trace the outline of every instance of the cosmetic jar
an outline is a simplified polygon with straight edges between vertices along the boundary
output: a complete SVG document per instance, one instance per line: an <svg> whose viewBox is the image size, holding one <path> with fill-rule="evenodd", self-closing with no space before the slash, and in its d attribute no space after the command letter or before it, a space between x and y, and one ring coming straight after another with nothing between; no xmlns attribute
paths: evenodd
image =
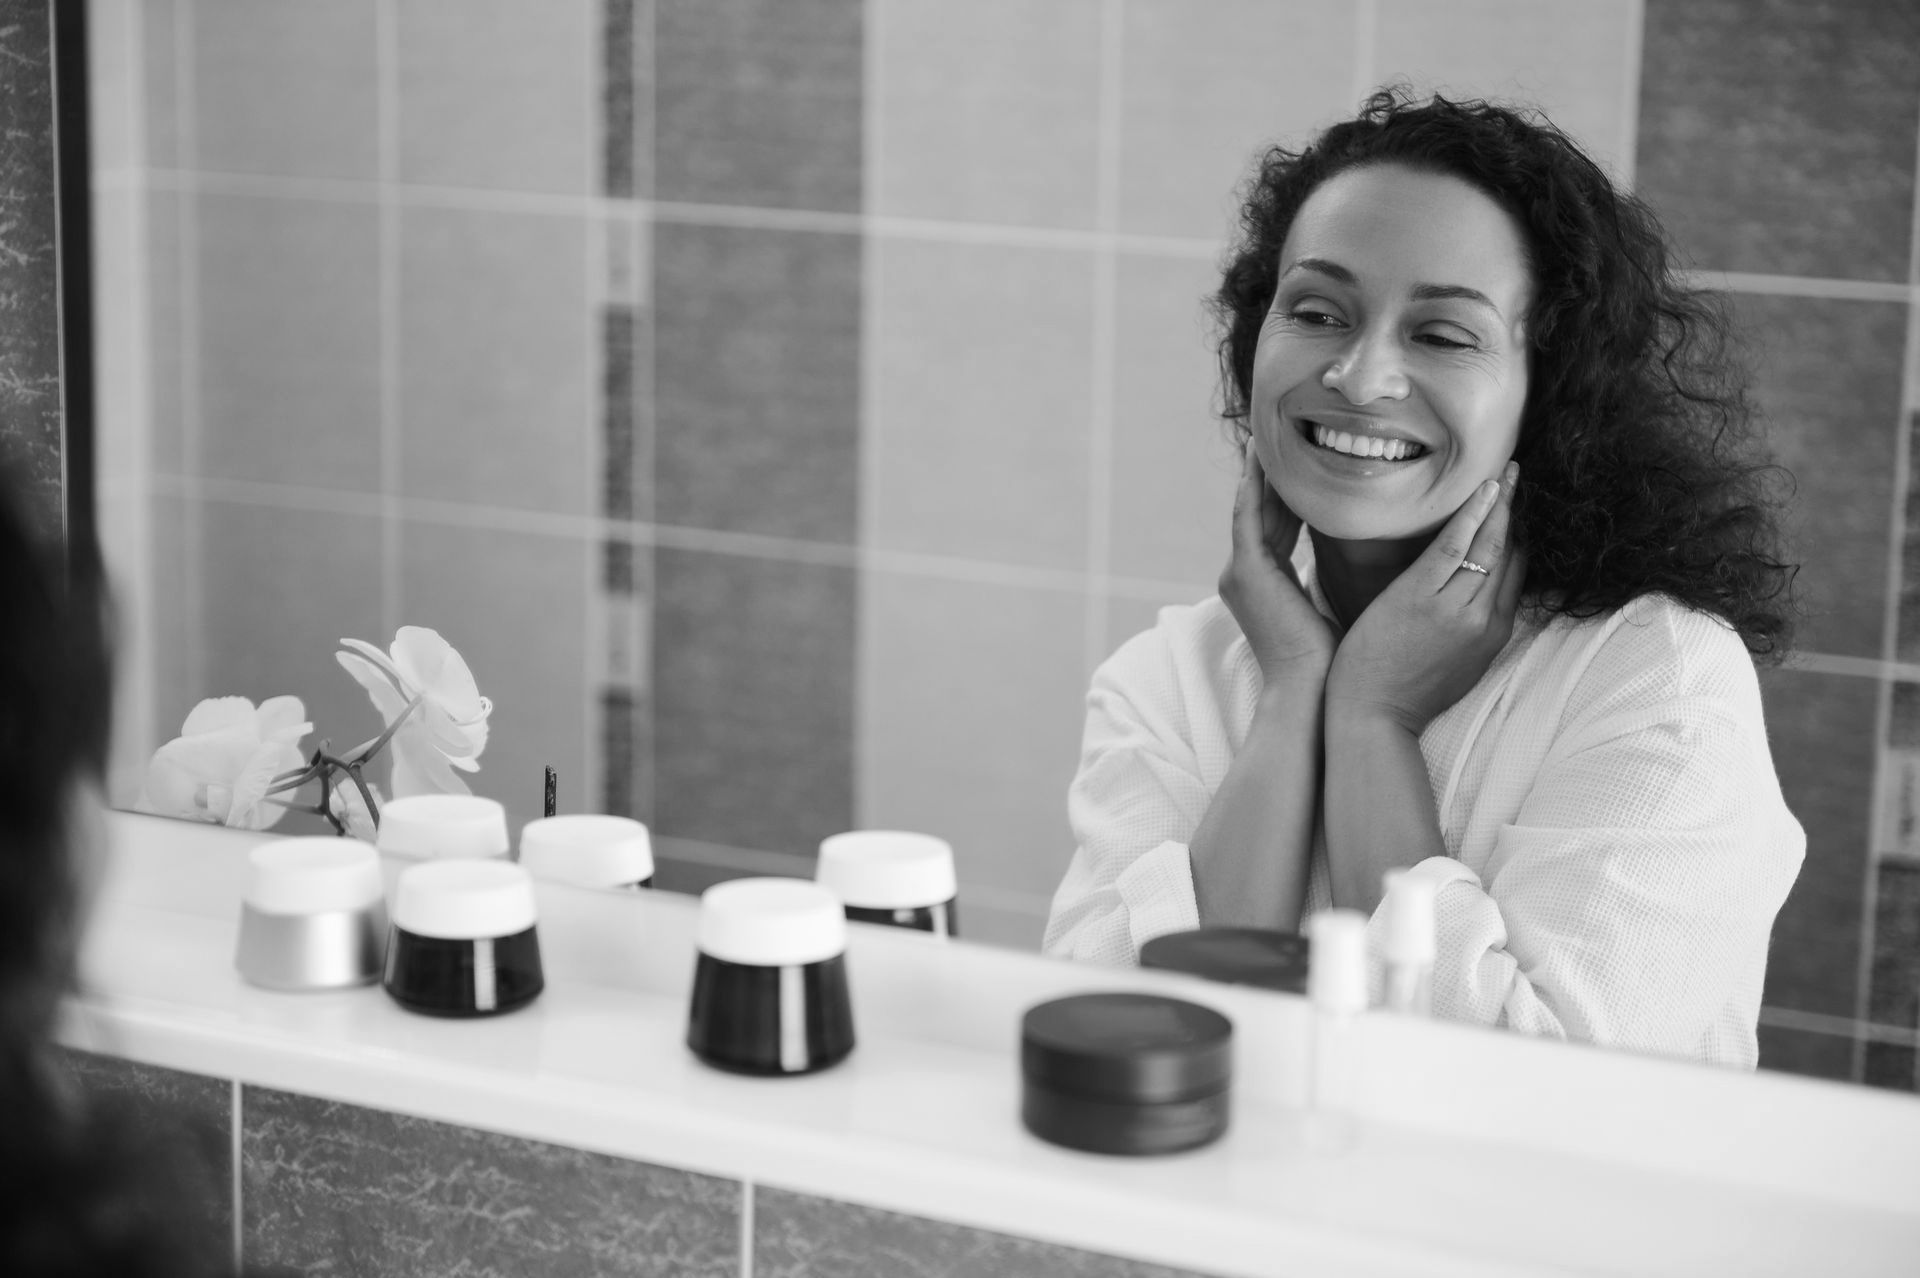
<svg viewBox="0 0 1920 1278"><path fill-rule="evenodd" d="M325 990L368 984L379 978L388 927L379 857L373 846L358 840L329 837L281 838L250 850L235 962L241 976L251 984L279 990Z"/></svg>
<svg viewBox="0 0 1920 1278"><path fill-rule="evenodd" d="M1203 1146L1223 1135L1229 1123L1232 1022L1216 1011L1194 1003L1149 993L1112 992L1071 996L1036 1005L1024 1014L1022 1029L1022 1122L1031 1133L1054 1144L1096 1153L1138 1155L1171 1153Z"/></svg>
<svg viewBox="0 0 1920 1278"><path fill-rule="evenodd" d="M537 878L587 887L632 889L652 886L654 867L649 832L641 821L619 815L572 814L534 819L523 828L519 846L518 862Z"/></svg>
<svg viewBox="0 0 1920 1278"><path fill-rule="evenodd" d="M532 877L523 867L503 860L447 859L410 866L400 873L394 891L384 985L387 993L408 1010L451 1017L485 1016L510 1011L527 1004L542 991L544 980L536 929L536 908Z"/></svg>
<svg viewBox="0 0 1920 1278"><path fill-rule="evenodd" d="M902 927L949 937L957 936L957 881L951 844L931 835L903 831L871 830L836 834L821 841L815 880L835 893L844 904L847 919Z"/></svg>
<svg viewBox="0 0 1920 1278"><path fill-rule="evenodd" d="M460 858L506 858L510 847L505 809L498 801L474 795L430 794L394 798L380 809L377 842L381 853L412 859Z"/></svg>
<svg viewBox="0 0 1920 1278"><path fill-rule="evenodd" d="M855 1044L845 962L847 929L841 901L828 889L805 880L767 877L735 880L715 885L702 894L696 929L697 958L686 1043L702 1061L723 1069L757 1075L797 1075L824 1069L849 1055Z"/></svg>
<svg viewBox="0 0 1920 1278"><path fill-rule="evenodd" d="M1227 983L1247 985L1305 995L1308 976L1308 944L1304 936L1280 930L1236 927L1210 927L1161 935L1147 942L1140 949L1140 966L1188 973Z"/></svg>

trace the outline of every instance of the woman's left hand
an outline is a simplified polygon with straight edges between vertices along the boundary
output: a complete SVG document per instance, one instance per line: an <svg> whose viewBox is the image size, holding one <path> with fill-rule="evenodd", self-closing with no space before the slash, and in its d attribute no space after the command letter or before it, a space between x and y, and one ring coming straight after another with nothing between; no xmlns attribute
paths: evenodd
<svg viewBox="0 0 1920 1278"><path fill-rule="evenodd" d="M1381 714L1416 735L1476 684L1511 637L1524 573L1524 552L1508 544L1508 528L1518 464L1510 462L1501 481L1487 480L1449 520L1419 558L1374 599L1338 644L1326 686L1327 713ZM1487 569L1484 574L1462 566L1468 562Z"/></svg>

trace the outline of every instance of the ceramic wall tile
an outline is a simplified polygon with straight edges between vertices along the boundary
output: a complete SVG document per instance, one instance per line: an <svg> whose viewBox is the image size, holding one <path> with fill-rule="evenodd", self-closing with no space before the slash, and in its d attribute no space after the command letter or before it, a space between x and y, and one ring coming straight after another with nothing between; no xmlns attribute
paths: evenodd
<svg viewBox="0 0 1920 1278"><path fill-rule="evenodd" d="M1629 99L1642 50L1629 42L1636 5L1634 0L1468 0L1438 6L1411 0L1380 0L1373 64L1379 84L1405 78L1420 93L1439 91L1452 98L1493 97L1536 106L1610 171L1631 181L1624 163L1631 153L1634 103Z"/></svg>
<svg viewBox="0 0 1920 1278"><path fill-rule="evenodd" d="M1103 654L1108 657L1130 639L1157 626L1160 609L1169 606L1190 606L1217 592L1213 587L1202 591L1188 591L1170 590L1152 599L1132 596L1114 596L1107 600L1107 616Z"/></svg>
<svg viewBox="0 0 1920 1278"><path fill-rule="evenodd" d="M129 19L137 24L131 37L138 42L141 58L139 124L145 164L153 170L172 170L183 164L180 149L181 118L187 110L189 85L182 85L179 65L182 48L190 44L191 30L177 0L128 0Z"/></svg>
<svg viewBox="0 0 1920 1278"><path fill-rule="evenodd" d="M859 482L861 249L858 237L834 233L671 225L657 226L653 243L657 439L654 463L658 521L668 524L847 544L857 536Z"/></svg>
<svg viewBox="0 0 1920 1278"><path fill-rule="evenodd" d="M1057 0L1046 4L1001 0L952 5L941 0L875 0L872 84L878 95L879 137L869 140L873 212L921 218L1050 227L1092 228L1096 219L1101 17L1100 0Z"/></svg>
<svg viewBox="0 0 1920 1278"><path fill-rule="evenodd" d="M868 467L875 524L864 536L883 548L1049 568L1084 570L1087 556L1092 379L1093 263L1090 252L888 238L870 242L871 260L880 273L869 289L869 304L877 308L875 349L863 354L876 362L873 418L865 423L863 447L878 453Z"/></svg>
<svg viewBox="0 0 1920 1278"><path fill-rule="evenodd" d="M1815 651L1877 658L1881 653L1886 597L1888 522L1892 517L1893 467L1900 409L1907 308L1893 303L1737 294L1734 315L1752 345L1755 399L1768 424L1778 459L1798 481L1790 522L1804 567L1797 582L1813 614L1797 641L1800 647Z"/></svg>
<svg viewBox="0 0 1920 1278"><path fill-rule="evenodd" d="M1920 1051L1909 1044L1871 1041L1864 1045L1861 1078L1866 1085L1897 1091L1920 1092Z"/></svg>
<svg viewBox="0 0 1920 1278"><path fill-rule="evenodd" d="M191 122L195 167L203 171L371 181L378 177L378 94L376 8L375 0L349 0L315 6L298 0L195 0L186 9L190 26L190 77L193 106Z"/></svg>
<svg viewBox="0 0 1920 1278"><path fill-rule="evenodd" d="M1901 428L1907 432L1909 448L1908 489L1902 524L1901 573L1896 648L1897 657L1904 662L1920 662L1920 451L1915 451L1915 445L1920 442L1920 410L1909 416ZM1901 744L1920 748L1920 714L1916 714L1913 727ZM1910 372L1910 377L1920 378L1920 368ZM1909 323L1920 322L1909 316Z"/></svg>
<svg viewBox="0 0 1920 1278"><path fill-rule="evenodd" d="M600 191L615 198L645 198L653 193L655 96L655 0L606 0L601 6Z"/></svg>
<svg viewBox="0 0 1920 1278"><path fill-rule="evenodd" d="M202 546L200 528L203 506L199 500L168 494L154 494L150 501L149 597L152 602L145 659L150 666L151 705L146 713L153 731L151 740L133 740L122 732L138 720L115 719L115 747L136 752L141 759L137 791L124 806L133 806L144 789L144 761L151 752L179 733L186 716L198 699L210 694L203 634L205 619L202 600ZM122 806L120 793L111 796L115 806Z"/></svg>
<svg viewBox="0 0 1920 1278"><path fill-rule="evenodd" d="M1215 327L1204 305L1219 279L1212 260L1126 256L1118 262L1114 413L1112 430L1109 565L1112 574L1192 584L1200 597L1211 593L1230 547L1230 515L1240 462L1219 410L1222 405Z"/></svg>
<svg viewBox="0 0 1920 1278"><path fill-rule="evenodd" d="M859 740L861 825L924 830L953 843L963 894L970 884L1019 893L1042 910L1065 870L1073 845L1066 817L1066 794L1077 764L1086 686L1085 597L1078 591L1043 590L870 570L863 580Z"/></svg>
<svg viewBox="0 0 1920 1278"><path fill-rule="evenodd" d="M182 302L183 262L181 232L182 222L191 216L193 194L170 190L149 190L141 194L144 223L133 251L145 268L144 340L128 352L131 358L145 361L148 465L153 474L177 475L184 472L183 388L187 345L190 337ZM96 287L96 308L105 308L108 296Z"/></svg>
<svg viewBox="0 0 1920 1278"><path fill-rule="evenodd" d="M242 1165L246 1263L411 1278L458 1275L536 1273L560 1278L608 1273L666 1278L729 1278L739 1272L739 1186L732 1181L368 1109L248 1086L243 1093Z"/></svg>
<svg viewBox="0 0 1920 1278"><path fill-rule="evenodd" d="M1855 1047L1852 1037L1761 1024L1758 1031L1760 1069L1846 1082L1854 1081L1853 1062Z"/></svg>
<svg viewBox="0 0 1920 1278"><path fill-rule="evenodd" d="M338 667L334 657L340 637L360 638L384 647L391 638L381 628L381 534L378 522L348 515L210 501L200 506L203 685L186 689L186 709L202 696L243 695L257 702L282 693L301 697L315 729L302 745L309 751L324 738L347 748L378 733L383 722L364 691ZM160 720L161 730L172 736L185 711L177 718ZM288 818L281 831L298 834L295 818Z"/></svg>
<svg viewBox="0 0 1920 1278"><path fill-rule="evenodd" d="M657 195L665 201L855 212L862 204L864 7L860 0L659 0L655 21L653 73L655 79Z"/></svg>
<svg viewBox="0 0 1920 1278"><path fill-rule="evenodd" d="M147 269L144 239L145 194L122 185L91 191L91 272L94 280L93 335L93 459L96 490L104 501L115 490L143 483L150 470L147 440L146 334L139 308L123 300L139 297Z"/></svg>
<svg viewBox="0 0 1920 1278"><path fill-rule="evenodd" d="M1787 804L1807 833L1807 852L1801 871L1775 923L1768 963L1765 1000L1768 1005L1849 1017L1855 1015L1873 782L1878 685L1870 679L1793 670L1763 671L1761 686L1770 747Z"/></svg>
<svg viewBox="0 0 1920 1278"><path fill-rule="evenodd" d="M571 514L593 514L599 480L592 441L599 420L592 392L597 341L595 310L589 303L584 219L577 216L413 207L401 214L399 360L401 432L400 485L405 495L446 501Z"/></svg>
<svg viewBox="0 0 1920 1278"><path fill-rule="evenodd" d="M853 568L663 548L655 553L656 590L652 686L655 691L656 828L659 834L740 848L812 854L822 837L851 827L856 588Z"/></svg>
<svg viewBox="0 0 1920 1278"><path fill-rule="evenodd" d="M1907 281L1911 251L1917 123L1920 119L1920 10L1877 0L1839 0L1813 5L1782 0L1651 0L1645 6L1638 141L1639 189L1699 265L1710 269L1835 278Z"/></svg>
<svg viewBox="0 0 1920 1278"><path fill-rule="evenodd" d="M85 1096L89 1110L127 1127L129 1143L144 1161L147 1174L171 1183L150 1185L150 1194L191 1215L191 1224L171 1234L198 1253L199 1260L216 1262L230 1258L234 1207L232 1188L232 1082L85 1051L60 1049L58 1061Z"/></svg>
<svg viewBox="0 0 1920 1278"><path fill-rule="evenodd" d="M1120 87L1119 227L1124 231L1224 239L1238 222L1234 191L1268 144L1295 145L1352 109L1356 23L1353 7L1338 0L1235 0L1198 6L1173 0L1127 0Z"/></svg>
<svg viewBox="0 0 1920 1278"><path fill-rule="evenodd" d="M1877 886L1868 1018L1876 1024L1920 1031L1920 860L1887 857L1876 865Z"/></svg>
<svg viewBox="0 0 1920 1278"><path fill-rule="evenodd" d="M597 566L593 546L579 538L409 521L400 528L400 623L434 628L464 656L482 693L493 700L489 738L479 772L462 776L474 791L505 803L512 832L542 813L544 767L557 769L568 811L591 810L596 786L588 755L592 700L588 597Z"/></svg>
<svg viewBox="0 0 1920 1278"><path fill-rule="evenodd" d="M428 185L581 194L597 189L598 114L601 105L600 0L547 0L532 6L515 0L412 0L397 7L399 170L401 181Z"/></svg>
<svg viewBox="0 0 1920 1278"><path fill-rule="evenodd" d="M199 473L219 478L371 492L381 489L379 212L371 204L206 194L196 200L197 233L193 247L199 321L197 386L200 409L197 450ZM157 328L156 344L172 330Z"/></svg>
<svg viewBox="0 0 1920 1278"><path fill-rule="evenodd" d="M964 885L957 908L958 933L966 942L1031 953L1039 953L1044 935L1048 902L1046 898L1034 899L1022 908L1008 908L979 899L980 888L974 888L971 896Z"/></svg>
<svg viewBox="0 0 1920 1278"><path fill-rule="evenodd" d="M1082 1278L1202 1278L1197 1273L856 1205L757 1184L754 1191L754 1274L761 1278L807 1278L831 1273L840 1278Z"/></svg>
<svg viewBox="0 0 1920 1278"><path fill-rule="evenodd" d="M126 173L146 163L138 125L138 112L143 104L134 97L140 85L139 62L144 52L131 0L85 0L87 112L89 160L95 174Z"/></svg>

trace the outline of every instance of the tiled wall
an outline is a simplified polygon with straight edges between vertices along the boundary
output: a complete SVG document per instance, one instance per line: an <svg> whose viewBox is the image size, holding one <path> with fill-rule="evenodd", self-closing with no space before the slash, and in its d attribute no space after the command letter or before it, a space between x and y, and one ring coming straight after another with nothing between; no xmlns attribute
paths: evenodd
<svg viewBox="0 0 1920 1278"><path fill-rule="evenodd" d="M372 713L329 659L336 636L384 637L401 622L438 626L462 648L498 709L479 787L531 816L545 763L560 768L563 806L635 811L654 825L669 887L751 872L804 873L820 836L853 825L927 828L956 843L970 935L1030 947L1071 848L1064 810L1091 668L1162 605L1208 595L1224 552L1233 460L1221 437L1202 301L1234 212L1231 190L1261 142L1305 137L1384 80L1533 99L1652 200L1698 267L1731 291L1754 339L1779 451L1798 476L1812 620L1800 665L1764 677L1776 759L1811 852L1774 938L1762 1063L1910 1088L1915 1082L1915 874L1920 865L1920 587L1905 584L1915 387L1914 161L1920 120L1920 38L1913 6L1617 0L598 0L291 3L97 0L125 124L102 173L136 390L122 395L153 477L136 548L155 641L140 650L123 796L143 753L209 692L301 693L323 732L356 740Z"/></svg>
<svg viewBox="0 0 1920 1278"><path fill-rule="evenodd" d="M63 1059L89 1095L121 1102L145 1129L172 1142L176 1166L200 1188L209 1229L231 1235L236 1256L255 1273L344 1272L363 1278L434 1278L480 1274L629 1275L633 1278L780 1278L830 1274L838 1278L890 1278L907 1257L920 1278L1092 1278L1198 1278L1202 1275L753 1184L70 1050Z"/></svg>

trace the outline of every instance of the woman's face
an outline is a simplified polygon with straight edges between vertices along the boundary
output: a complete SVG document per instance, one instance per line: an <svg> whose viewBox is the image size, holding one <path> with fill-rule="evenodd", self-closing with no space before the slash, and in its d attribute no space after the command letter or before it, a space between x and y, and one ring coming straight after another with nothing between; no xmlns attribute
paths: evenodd
<svg viewBox="0 0 1920 1278"><path fill-rule="evenodd" d="M1533 291L1521 229L1494 200L1460 179L1387 164L1346 171L1325 182L1304 202L1281 249L1276 296L1260 333L1254 361L1250 419L1260 459L1280 498L1309 526L1328 536L1352 540L1393 540L1431 536L1486 478L1497 477L1516 448L1529 377L1522 322Z"/></svg>

